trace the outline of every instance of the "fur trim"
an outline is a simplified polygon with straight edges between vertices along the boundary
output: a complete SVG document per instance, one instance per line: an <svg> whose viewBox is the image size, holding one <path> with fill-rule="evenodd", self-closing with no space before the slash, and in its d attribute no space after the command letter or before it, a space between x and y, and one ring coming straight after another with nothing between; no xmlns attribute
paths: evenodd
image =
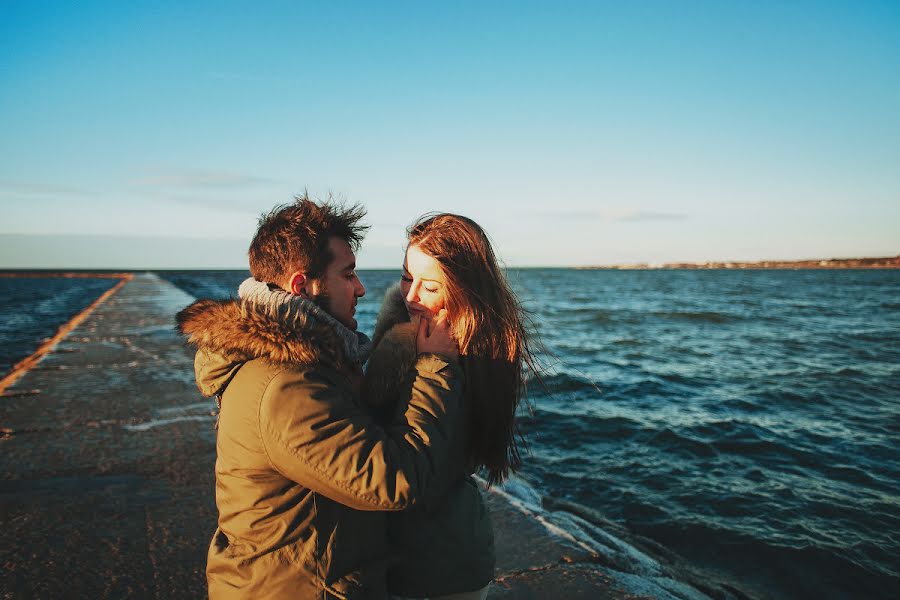
<svg viewBox="0 0 900 600"><path fill-rule="evenodd" d="M404 400L408 400L411 393L411 368L415 363L418 320L411 322L406 307L399 283L391 286L387 291L377 318L373 339L373 350L367 366L362 398L366 405L375 409L389 419L389 413Z"/></svg>
<svg viewBox="0 0 900 600"><path fill-rule="evenodd" d="M250 277L242 282L238 290L239 300L263 306L271 316L282 312L301 311L310 319L324 323L332 327L338 339L343 342L345 355L349 362L365 362L371 350L371 345L368 338L364 334L352 330L348 328L325 310L309 300L292 294L266 283Z"/></svg>
<svg viewBox="0 0 900 600"><path fill-rule="evenodd" d="M227 355L238 360L249 360L262 357L277 363L311 364L323 362L339 367L344 363L342 344L332 327L311 317L303 311L295 309L279 310L249 302L232 300L199 300L178 313L176 317L179 331L188 336L188 343L200 349Z"/></svg>
<svg viewBox="0 0 900 600"><path fill-rule="evenodd" d="M409 400L411 396L411 370L416 360L416 345L417 323L407 322L397 324L385 333L374 348L367 365L362 396L365 405L375 408L385 407L388 411L398 405L401 399Z"/></svg>
<svg viewBox="0 0 900 600"><path fill-rule="evenodd" d="M372 338L373 346L378 344L381 338L395 325L399 323L409 322L410 320L404 299L400 289L400 283L398 282L391 286L385 293L381 308L377 317L375 329Z"/></svg>

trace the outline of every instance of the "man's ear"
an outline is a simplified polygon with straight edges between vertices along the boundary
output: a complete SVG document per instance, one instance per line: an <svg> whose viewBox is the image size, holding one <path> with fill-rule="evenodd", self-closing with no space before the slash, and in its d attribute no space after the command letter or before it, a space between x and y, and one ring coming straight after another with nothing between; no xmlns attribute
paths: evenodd
<svg viewBox="0 0 900 600"><path fill-rule="evenodd" d="M294 295L309 299L310 296L308 288L309 280L304 273L297 271L291 275L288 281L288 287L287 291Z"/></svg>

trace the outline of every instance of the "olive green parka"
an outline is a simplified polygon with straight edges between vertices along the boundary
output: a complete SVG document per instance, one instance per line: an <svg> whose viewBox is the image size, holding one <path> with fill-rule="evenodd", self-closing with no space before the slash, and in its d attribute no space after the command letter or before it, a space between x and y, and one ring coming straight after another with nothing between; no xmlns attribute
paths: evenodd
<svg viewBox="0 0 900 600"><path fill-rule="evenodd" d="M457 365L437 355L421 355L415 358L412 399L406 411L378 426L360 404L358 384L359 365L349 364L335 330L293 305L286 312L240 300L200 300L177 315L180 329L198 349L195 361L197 384L203 393L220 398L215 467L218 526L208 551L207 576L210 598L385 599L386 568L391 559L386 537L386 511L404 510L415 503L436 472L445 470L452 423L456 422L463 374Z"/></svg>
<svg viewBox="0 0 900 600"><path fill-rule="evenodd" d="M482 588L492 581L495 563L493 532L491 519L467 461L467 411L478 409L469 405L463 390L462 409L451 416L453 435L448 448L449 459L444 468L435 472L435 478L418 505L406 511L388 515L389 539L399 558L389 567L388 580L389 591L402 597L419 598L474 591ZM410 322L399 286L394 286L386 293L373 336L374 349L368 363L363 391L364 401L378 418L387 422L406 411L415 398L412 366L415 362L415 343L416 323Z"/></svg>

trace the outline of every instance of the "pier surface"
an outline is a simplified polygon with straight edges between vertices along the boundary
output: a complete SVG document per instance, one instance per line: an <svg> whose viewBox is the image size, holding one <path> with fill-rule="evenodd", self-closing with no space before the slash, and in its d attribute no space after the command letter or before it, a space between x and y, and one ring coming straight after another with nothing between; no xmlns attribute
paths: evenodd
<svg viewBox="0 0 900 600"><path fill-rule="evenodd" d="M138 274L105 300L38 363L7 388L0 399L0 511L4 541L0 550L0 595L4 598L205 598L205 552L216 523L213 468L215 460L214 403L201 397L194 384L192 355L174 329L174 313L194 299L154 274ZM501 492L489 491L485 494L494 520L498 564L490 599L588 598L602 600L634 597L614 590L613 581L594 563L590 553L564 535L554 535Z"/></svg>

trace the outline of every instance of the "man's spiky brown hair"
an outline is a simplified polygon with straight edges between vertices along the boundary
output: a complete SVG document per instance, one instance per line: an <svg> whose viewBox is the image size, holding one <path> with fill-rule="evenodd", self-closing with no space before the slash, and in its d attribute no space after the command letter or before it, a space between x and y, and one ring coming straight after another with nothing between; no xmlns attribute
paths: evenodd
<svg viewBox="0 0 900 600"><path fill-rule="evenodd" d="M333 257L329 249L330 238L337 237L348 242L355 253L369 227L360 223L367 211L358 204L346 207L329 199L323 202L315 202L305 193L296 197L292 204L277 206L260 218L259 225L248 252L251 275L259 281L282 284L293 272L302 271L312 280L322 276Z"/></svg>

